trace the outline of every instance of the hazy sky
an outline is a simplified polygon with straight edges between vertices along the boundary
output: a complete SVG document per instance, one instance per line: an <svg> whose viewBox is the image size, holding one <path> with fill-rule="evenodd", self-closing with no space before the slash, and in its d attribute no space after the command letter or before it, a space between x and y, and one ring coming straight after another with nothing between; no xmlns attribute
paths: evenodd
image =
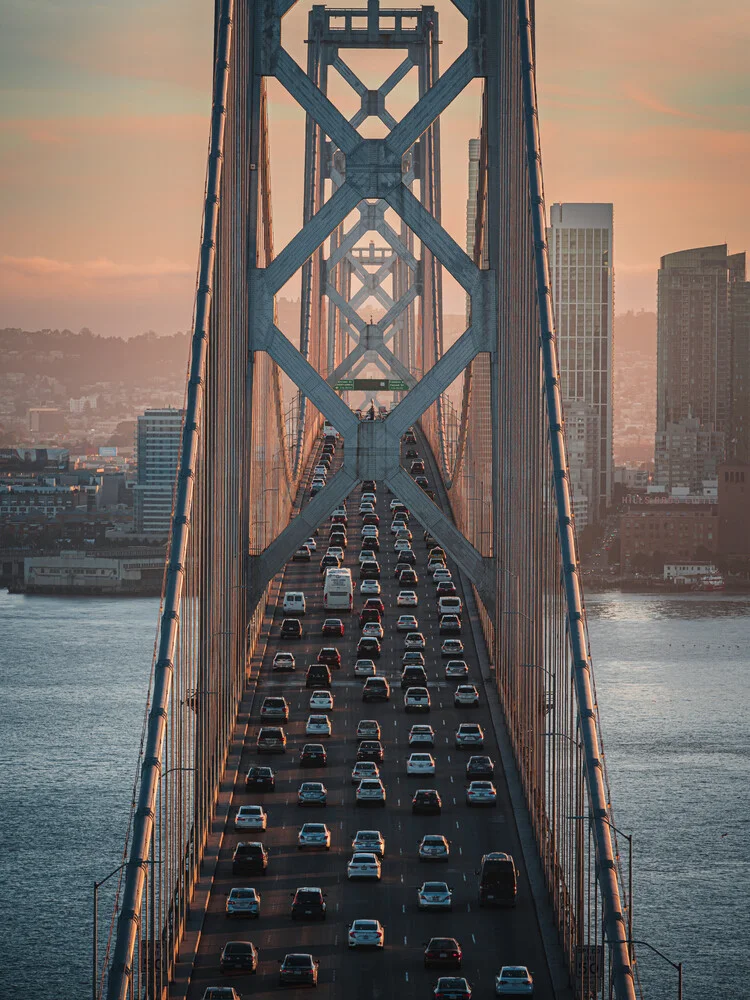
<svg viewBox="0 0 750 1000"><path fill-rule="evenodd" d="M151 328L163 334L190 327L204 179L211 69L211 0L3 0L0 25L0 326L92 328L96 333L129 335ZM537 0L538 67L547 201L613 201L615 208L616 311L653 307L659 255L688 246L727 242L732 250L750 249L750 5L746 0L728 0L716 5L680 0ZM299 225L301 185L299 170L303 116L275 83L270 92L277 249ZM466 140L478 132L477 86L464 93L443 123L444 220L454 236L463 242L466 187ZM460 49L462 23L451 7L443 12L441 64L445 69ZM284 27L286 46L301 59L304 19L301 3ZM409 105L408 80L388 105L398 118ZM369 66L366 82L376 86L392 67L383 72ZM449 306L459 312L461 298L448 287Z"/></svg>

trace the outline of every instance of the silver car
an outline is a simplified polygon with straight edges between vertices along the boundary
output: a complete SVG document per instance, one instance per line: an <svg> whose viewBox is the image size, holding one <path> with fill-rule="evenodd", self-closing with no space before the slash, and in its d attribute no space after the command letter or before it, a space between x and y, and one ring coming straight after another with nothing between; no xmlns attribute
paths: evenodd
<svg viewBox="0 0 750 1000"><path fill-rule="evenodd" d="M381 865L377 856L373 853L358 852L353 854L351 859L347 865L347 875L348 879L369 879L380 880L381 876Z"/></svg>
<svg viewBox="0 0 750 1000"><path fill-rule="evenodd" d="M410 632L418 628L418 620L413 614L403 614L398 619L396 625L397 632L398 631Z"/></svg>
<svg viewBox="0 0 750 1000"><path fill-rule="evenodd" d="M434 742L435 738L432 726L423 724L412 725L409 733L408 742L408 746L434 746Z"/></svg>
<svg viewBox="0 0 750 1000"><path fill-rule="evenodd" d="M379 778L379 769L377 764L372 761L360 761L355 764L352 771L351 780L353 785L358 785L363 778Z"/></svg>
<svg viewBox="0 0 750 1000"><path fill-rule="evenodd" d="M461 723L455 733L455 748L468 747L466 748L483 747L484 743L484 733L481 726L476 723Z"/></svg>
<svg viewBox="0 0 750 1000"><path fill-rule="evenodd" d="M418 854L420 860L424 860L449 861L450 849L447 839L442 835L425 835L419 845Z"/></svg>
<svg viewBox="0 0 750 1000"><path fill-rule="evenodd" d="M493 782L486 780L473 780L466 790L466 803L470 806L496 806L497 802L497 792Z"/></svg>
<svg viewBox="0 0 750 1000"><path fill-rule="evenodd" d="M376 830L361 830L357 832L352 841L352 848L355 852L359 851L367 853L372 853L381 859L384 857L385 841L380 831Z"/></svg>
<svg viewBox="0 0 750 1000"><path fill-rule="evenodd" d="M330 851L331 839L331 835L326 825L321 823L306 823L300 830L298 836L298 849L311 848L324 848Z"/></svg>
<svg viewBox="0 0 750 1000"><path fill-rule="evenodd" d="M475 707L479 705L479 693L476 687L471 684L459 684L454 693L454 707Z"/></svg>
<svg viewBox="0 0 750 1000"><path fill-rule="evenodd" d="M376 663L371 659L361 658L356 661L354 669L354 677L365 677L375 676L377 673Z"/></svg>
<svg viewBox="0 0 750 1000"><path fill-rule="evenodd" d="M299 787L297 799L299 805L304 806L308 805L313 806L325 806L327 803L327 790L325 785L321 782L313 781L303 782Z"/></svg>
<svg viewBox="0 0 750 1000"><path fill-rule="evenodd" d="M407 650L416 650L423 651L426 646L425 638L423 634L419 632L411 632L406 635L404 648Z"/></svg>
<svg viewBox="0 0 750 1000"><path fill-rule="evenodd" d="M509 995L518 996L524 996L533 995L533 977L526 966L503 966L495 978L495 994L501 996Z"/></svg>
<svg viewBox="0 0 750 1000"><path fill-rule="evenodd" d="M361 780L356 791L356 805L373 805L386 806L386 792L382 781L379 779L365 779Z"/></svg>
<svg viewBox="0 0 750 1000"><path fill-rule="evenodd" d="M418 889L418 908L421 910L452 910L452 889L444 882L426 882Z"/></svg>
<svg viewBox="0 0 750 1000"><path fill-rule="evenodd" d="M240 887L231 889L226 901L225 911L227 917L245 917L258 918L260 914L261 895L254 888L248 887Z"/></svg>

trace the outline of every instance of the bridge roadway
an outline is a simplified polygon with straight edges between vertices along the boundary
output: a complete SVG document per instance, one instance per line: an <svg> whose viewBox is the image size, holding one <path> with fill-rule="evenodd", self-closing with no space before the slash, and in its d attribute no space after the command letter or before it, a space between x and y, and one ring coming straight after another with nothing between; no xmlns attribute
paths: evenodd
<svg viewBox="0 0 750 1000"><path fill-rule="evenodd" d="M554 997L480 673L480 659L465 615L462 635L470 676L481 692L480 708L455 710L452 697L454 684L444 681L434 586L426 574L427 551L419 525L411 524L417 558L419 608L396 609L395 555L390 527L389 494L381 487L378 491L382 599L385 605L383 653L377 669L391 680L390 703L362 704L362 681L353 677L356 644L360 634L357 615L344 615L345 635L339 640L319 634L324 613L319 561L327 545L329 522L320 528L312 563L292 562L286 566L283 590L303 590L307 598L302 641L278 641L282 610L277 606L256 694L231 808L188 992L188 1000L200 1000L207 985L233 985L242 996L269 996L278 990L278 962L289 951L309 951L321 962L317 995L326 1000L384 1000L431 997L441 970L423 968L422 948L431 936L456 936L464 952L463 972L473 986L473 999L494 997L494 976L502 964L526 964L534 973L536 998ZM341 652L342 670L333 672L334 706L327 769L299 769L296 760L303 744L320 740L304 735L310 691L304 688L305 670L321 646L336 644ZM395 631L396 616L404 611L416 614L427 641L426 662L433 707L429 716L404 713L399 677L404 635ZM386 808L356 807L351 772L355 759L357 722L363 718L376 718L381 726L386 757L380 771L388 794ZM485 731L485 750L496 763L497 809L470 809L465 803L465 763L470 753L453 747L453 734L460 721L479 721ZM508 910L478 909L476 869L483 854L495 850L510 851L520 871L517 907ZM353 833L365 829L381 829L386 843L381 883L348 882L345 872ZM282 693L290 704L286 755L257 755L254 747L263 697ZM414 722L429 722L436 731L436 777L407 777L408 731ZM263 839L270 852L268 876L232 877L231 856L237 841ZM291 894L301 885L321 886L327 894L327 921L307 924L290 920ZM227 940L251 940L259 950L260 960L256 975L220 974L219 955ZM386 930L384 952L347 949L347 928L354 918L378 918ZM228 920L224 912L226 896L234 885L253 885L262 895L260 920ZM453 913L420 912L416 906L417 887L426 879L446 880L454 889ZM354 611L362 607L357 571L361 523L358 488L348 500L348 546L345 559L356 582ZM267 833L235 833L231 821L238 805L262 802L269 817ZM297 851L296 834L304 821L325 821L332 833L331 851ZM452 844L449 864L418 862L417 846L424 833L443 833ZM416 787L437 787L443 800L442 816L412 816L410 799ZM243 777L251 764L271 765L277 773L274 793L246 793ZM302 780L322 780L329 790L326 809L298 807L295 794ZM295 674L271 674L270 663L278 650L292 650L298 663Z"/></svg>

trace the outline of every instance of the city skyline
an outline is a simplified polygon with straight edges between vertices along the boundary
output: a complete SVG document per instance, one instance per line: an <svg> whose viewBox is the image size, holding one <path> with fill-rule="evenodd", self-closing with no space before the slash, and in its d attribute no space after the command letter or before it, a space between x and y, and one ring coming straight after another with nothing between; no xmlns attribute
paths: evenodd
<svg viewBox="0 0 750 1000"><path fill-rule="evenodd" d="M191 321L210 88L210 4L167 2L92 9L79 0L58 14L16 2L8 6L0 51L5 108L1 114L2 211L6 236L0 261L1 326L88 328L105 335L188 329ZM612 201L618 217L616 312L655 308L658 259L681 246L750 244L750 220L735 207L747 199L750 181L742 165L750 159L750 107L743 61L750 34L750 15L738 0L730 0L721 13L708 13L671 2L654 11L641 0L615 12L586 4L537 3L540 91L547 201ZM466 190L465 140L477 133L476 93L469 87L444 123L444 190ZM269 92L272 123L278 127L279 148L294 148L301 118L288 97L275 85ZM300 218L296 188L286 211L283 203L275 211L278 247ZM444 215L456 238L464 231L462 199L445 199ZM300 40L305 20L293 11L288 25L290 45ZM443 69L453 57L449 30L444 32ZM448 291L448 312L461 313L462 302ZM440 6L445 25L457 14ZM641 29L648 15L649 36ZM405 109L393 100L397 116ZM720 184L715 163L722 162Z"/></svg>

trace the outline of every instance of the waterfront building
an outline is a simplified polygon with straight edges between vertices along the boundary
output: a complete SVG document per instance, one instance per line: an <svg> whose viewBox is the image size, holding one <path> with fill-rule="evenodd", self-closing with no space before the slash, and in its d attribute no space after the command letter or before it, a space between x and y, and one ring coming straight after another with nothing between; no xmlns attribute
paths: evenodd
<svg viewBox="0 0 750 1000"><path fill-rule="evenodd" d="M679 564L706 561L717 552L718 532L718 505L695 499L699 502L681 502L679 497L663 497L648 503L632 505L620 518L621 570L624 575L651 570L661 574L665 563Z"/></svg>
<svg viewBox="0 0 750 1000"><path fill-rule="evenodd" d="M180 449L184 411L171 408L145 410L138 418L136 435L137 481L133 488L134 502L134 527L136 533L165 535L169 533L171 521L174 489Z"/></svg>

